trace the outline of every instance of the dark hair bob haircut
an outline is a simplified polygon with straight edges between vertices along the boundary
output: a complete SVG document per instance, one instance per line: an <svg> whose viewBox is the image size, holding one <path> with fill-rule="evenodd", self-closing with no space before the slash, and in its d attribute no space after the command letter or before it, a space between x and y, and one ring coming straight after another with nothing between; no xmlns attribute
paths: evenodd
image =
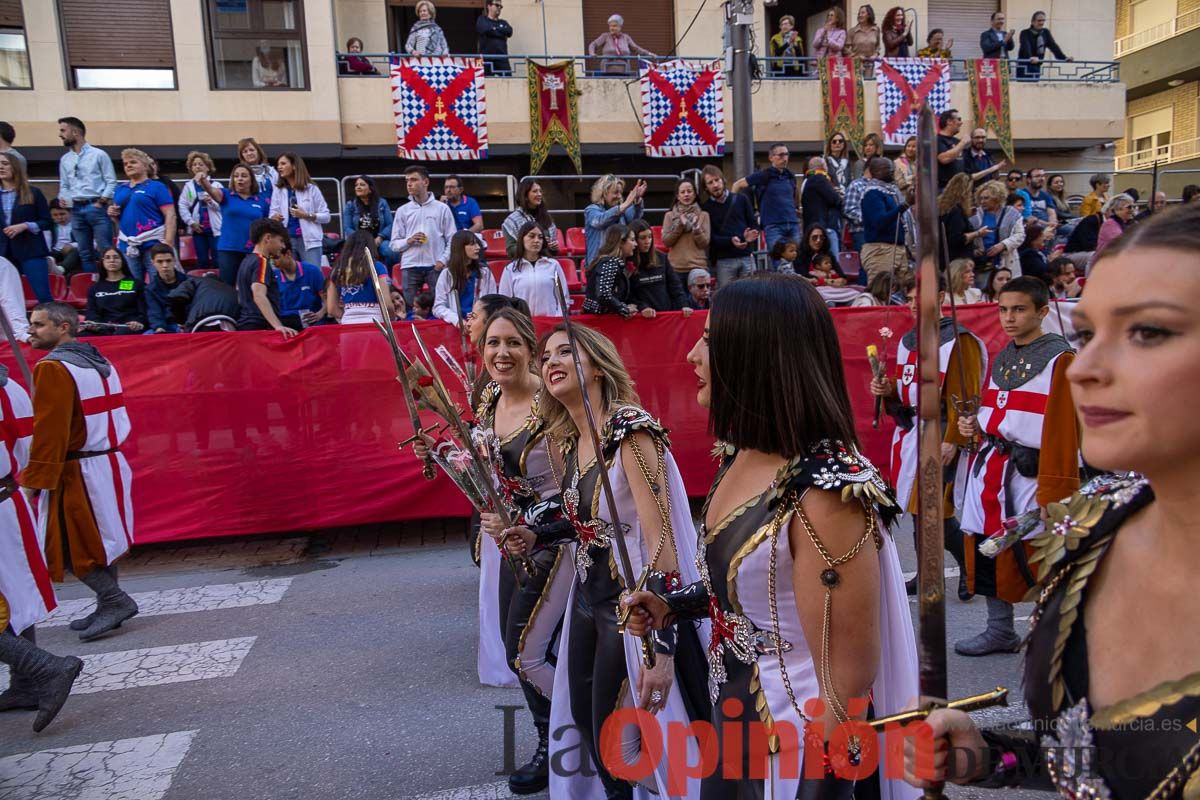
<svg viewBox="0 0 1200 800"><path fill-rule="evenodd" d="M839 440L848 447L858 445L845 378L839 342L828 307L814 287L801 277L773 273L763 273L732 282L713 295L709 319L709 360L711 383L709 433L739 449L754 449L791 458L807 452L824 439Z"/></svg>

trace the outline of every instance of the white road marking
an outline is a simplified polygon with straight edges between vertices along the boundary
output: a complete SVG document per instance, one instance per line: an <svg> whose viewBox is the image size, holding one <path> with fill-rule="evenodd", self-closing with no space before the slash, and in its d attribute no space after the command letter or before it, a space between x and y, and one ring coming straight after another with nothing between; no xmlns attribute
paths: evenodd
<svg viewBox="0 0 1200 800"><path fill-rule="evenodd" d="M43 800L48 797L57 800L159 800L165 795L197 732L193 730L158 735L58 748L0 758L0 796L8 800Z"/></svg>
<svg viewBox="0 0 1200 800"><path fill-rule="evenodd" d="M158 685L229 677L237 672L257 637L239 638L97 654L84 657L84 668L71 691L75 695ZM8 687L8 677L6 669L0 677L0 690Z"/></svg>
<svg viewBox="0 0 1200 800"><path fill-rule="evenodd" d="M499 800L518 796L510 792L507 781L499 781L501 782L454 788L416 796L410 796L405 800Z"/></svg>
<svg viewBox="0 0 1200 800"><path fill-rule="evenodd" d="M279 603L289 587L293 578L281 578L228 584L219 584L166 590L131 593L138 605L140 617L209 611ZM60 601L59 606L39 627L66 626L70 620L84 617L95 609L95 598L89 598Z"/></svg>

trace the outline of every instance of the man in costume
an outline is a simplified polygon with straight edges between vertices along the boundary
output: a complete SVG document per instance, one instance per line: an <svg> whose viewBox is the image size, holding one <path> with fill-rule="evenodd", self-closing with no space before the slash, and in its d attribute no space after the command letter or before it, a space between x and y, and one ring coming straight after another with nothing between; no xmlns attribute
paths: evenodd
<svg viewBox="0 0 1200 800"><path fill-rule="evenodd" d="M942 441L941 458L945 474L944 543L960 568L958 595L965 602L970 596L966 586L962 532L954 515L953 488L960 477L955 474L964 471L966 460L960 457L960 450L970 443L970 438L961 434L958 427L959 412L952 398L967 402L978 397L986 374L987 358L986 347L978 336L963 326L955 326L953 319L942 316L939 322L939 356L940 401L944 433ZM915 327L900 339L896 357L896 378L894 384L879 376L871 381L871 393L884 398L886 412L897 421L892 441L890 481L895 490L899 507L915 516L917 510L916 485L918 452L917 417L917 331ZM906 289L910 307L916 315L916 286L910 283ZM939 274L939 306L947 300L944 277ZM916 594L916 577L907 586L909 594Z"/></svg>
<svg viewBox="0 0 1200 800"><path fill-rule="evenodd" d="M1018 541L992 558L982 555L977 548L989 535L999 532L1006 521L1070 495L1079 488L1079 432L1066 373L1075 356L1067 340L1057 334L1043 334L1042 322L1049 312L1048 286L1036 278L1020 277L1008 282L997 297L1001 324L1010 341L995 358L977 417L961 416L958 427L965 436L983 436L979 452L971 459L963 492L962 524L969 591L987 597L988 623L984 633L955 643L955 652L970 657L1018 650L1021 640L1014 629L1012 604L1021 600L1036 581L1028 562L1032 551L1027 541ZM1040 533L1040 523L1025 536L1026 540Z"/></svg>
<svg viewBox="0 0 1200 800"><path fill-rule="evenodd" d="M18 488L13 476L27 464L29 456L30 428L33 414L29 396L19 384L8 379L7 369L0 364L0 475L0 579L0 662L10 667L10 685L0 696L0 711L37 710L33 731L40 732L51 722L68 698L72 685L82 668L82 661L74 657L57 657L36 646L34 626L57 606L30 505Z"/></svg>
<svg viewBox="0 0 1200 800"><path fill-rule="evenodd" d="M35 366L33 435L29 463L21 475L21 485L30 495L40 489L39 523L51 576L61 582L66 568L97 594L97 607L92 614L69 624L87 642L116 628L139 612L135 601L119 587L115 562L127 552L133 540L132 477L127 461L119 449L129 434L130 424L123 402L122 385L115 368L91 344L76 341L78 312L67 304L53 302L36 305L30 321L30 342L35 349L51 351Z"/></svg>

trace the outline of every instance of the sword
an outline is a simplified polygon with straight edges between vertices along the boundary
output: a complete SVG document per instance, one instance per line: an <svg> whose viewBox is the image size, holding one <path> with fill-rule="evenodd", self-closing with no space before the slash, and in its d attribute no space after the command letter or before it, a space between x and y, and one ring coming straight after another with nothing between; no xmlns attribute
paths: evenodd
<svg viewBox="0 0 1200 800"><path fill-rule="evenodd" d="M32 372L23 352L20 348L10 321L5 313L0 312L0 325L3 329L4 335L12 350L16 361L31 395L34 390Z"/></svg>
<svg viewBox="0 0 1200 800"><path fill-rule="evenodd" d="M368 248L363 248L371 266L371 273L381 314L385 322L376 321L376 325L391 347L398 375L397 379L403 388L406 405L414 432L411 438L400 443L400 447L404 447L410 442L417 440L423 432L413 393L416 389L409 380L408 375L409 362L400 348L391 324L391 317L383 298L386 288L374 268L374 260ZM435 478L436 472L432 458L427 454L424 460L422 475L429 482Z"/></svg>
<svg viewBox="0 0 1200 800"><path fill-rule="evenodd" d="M927 102L919 110L918 145L918 163L928 166L917 174L916 218L920 234L916 275L918 363L918 454L917 477L918 499L917 527L919 621L919 683L923 708L943 707L948 698L942 505L943 493L941 454L939 363L939 328L941 311L938 300L938 245L939 235L936 174L928 165L936 164L937 144L933 113ZM942 783L924 791L925 800L944 798Z"/></svg>
<svg viewBox="0 0 1200 800"><path fill-rule="evenodd" d="M458 319L457 326L460 338L460 346L470 387L474 387L477 374L474 358L474 352L469 343L466 328L466 324L461 312L460 298L457 290L451 288L450 293L452 307L456 310Z"/></svg>
<svg viewBox="0 0 1200 800"><path fill-rule="evenodd" d="M942 707L969 712L999 706L1004 707L1008 705L1008 689L999 686L995 690L948 702ZM890 725L904 725L917 721L926 719L936 709L927 707L915 709L871 720L867 723L878 732L883 732Z"/></svg>
<svg viewBox="0 0 1200 800"><path fill-rule="evenodd" d="M614 495L603 460L603 451L594 413L586 387L586 382L570 310L562 284L556 275L555 280L555 290L571 349L573 361L595 456L598 464L602 489L606 497L613 533L613 545L618 557L617 561L625 584L628 588L621 597L632 591L639 591L643 588L649 569L645 570L640 578L635 579L631 560L625 540ZM643 664L649 669L654 667L656 660L654 647L650 635L641 638ZM618 630L622 633L631 608L618 601Z"/></svg>
<svg viewBox="0 0 1200 800"><path fill-rule="evenodd" d="M959 325L957 315L956 302L951 281L949 251L944 226L939 223L939 229L941 236L941 249L946 265L945 280L951 313L952 324L956 341L953 349L959 369L959 379L961 395L950 394L950 401L960 416L973 416L978 413L980 399L978 394L967 397L966 384L965 363L960 344L957 340L959 333ZM966 446L967 452L975 452L977 443L973 437Z"/></svg>

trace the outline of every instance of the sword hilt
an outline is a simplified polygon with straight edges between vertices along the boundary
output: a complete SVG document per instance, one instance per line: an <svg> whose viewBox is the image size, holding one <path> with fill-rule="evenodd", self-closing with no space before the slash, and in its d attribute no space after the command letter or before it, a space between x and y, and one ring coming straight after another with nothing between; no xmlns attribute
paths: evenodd
<svg viewBox="0 0 1200 800"><path fill-rule="evenodd" d="M627 621L632 610L631 606L625 605L624 600L634 591L643 591L649 574L648 567L643 572L634 588L630 591L622 592L618 600L617 609L617 628L619 633L624 634ZM648 633L640 638L643 664L648 669L652 669L656 663L656 653L652 636Z"/></svg>
<svg viewBox="0 0 1200 800"><path fill-rule="evenodd" d="M951 394L951 402L957 412L961 416L977 416L980 406L980 399L978 395L965 399L960 399L956 394ZM967 444L965 449L969 452L974 453L978 448L978 441L974 436Z"/></svg>

